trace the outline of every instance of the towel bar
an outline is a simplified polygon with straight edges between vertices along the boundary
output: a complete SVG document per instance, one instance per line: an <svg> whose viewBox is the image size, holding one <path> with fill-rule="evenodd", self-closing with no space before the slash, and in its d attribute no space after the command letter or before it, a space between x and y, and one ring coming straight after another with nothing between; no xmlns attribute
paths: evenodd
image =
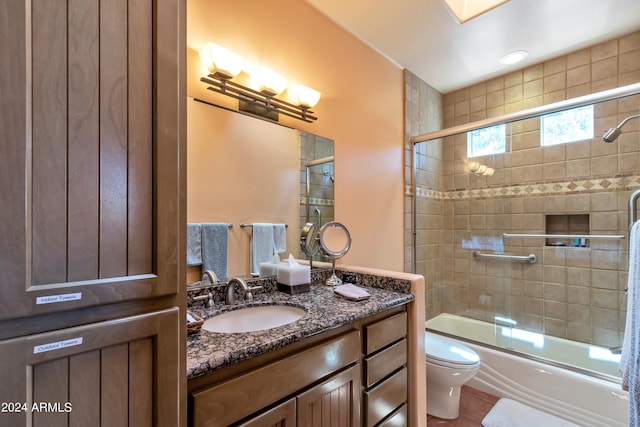
<svg viewBox="0 0 640 427"><path fill-rule="evenodd" d="M614 240L625 239L625 235L603 235L581 234L521 234L503 233L503 238L561 238L572 239L576 238L593 239L610 239Z"/></svg>
<svg viewBox="0 0 640 427"><path fill-rule="evenodd" d="M478 251L473 251L473 257L478 260L500 261L519 262L528 263L532 264L537 262L537 256L534 254L530 254L527 256L503 255L501 254L483 254Z"/></svg>
<svg viewBox="0 0 640 427"><path fill-rule="evenodd" d="M241 223L240 226L241 228L252 227L253 227L253 224L243 223ZM287 226L288 228L288 224L284 224L286 228Z"/></svg>

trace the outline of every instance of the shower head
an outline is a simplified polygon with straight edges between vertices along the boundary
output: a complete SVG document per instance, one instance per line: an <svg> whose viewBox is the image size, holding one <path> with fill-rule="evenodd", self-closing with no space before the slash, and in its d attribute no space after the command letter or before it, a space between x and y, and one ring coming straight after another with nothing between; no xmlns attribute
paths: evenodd
<svg viewBox="0 0 640 427"><path fill-rule="evenodd" d="M602 137L604 142L609 143L613 142L621 133L621 128L631 119L640 117L640 114L636 115L633 115L626 118L617 126L615 128L611 128L606 131Z"/></svg>
<svg viewBox="0 0 640 427"><path fill-rule="evenodd" d="M609 129L603 134L602 139L604 142L609 143L613 142L621 133L621 130L617 127L615 128L611 128Z"/></svg>

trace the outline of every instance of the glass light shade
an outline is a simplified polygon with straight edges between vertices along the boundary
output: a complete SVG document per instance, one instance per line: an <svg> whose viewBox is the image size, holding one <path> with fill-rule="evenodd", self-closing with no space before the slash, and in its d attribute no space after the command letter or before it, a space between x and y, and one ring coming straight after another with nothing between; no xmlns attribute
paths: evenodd
<svg viewBox="0 0 640 427"><path fill-rule="evenodd" d="M235 77L242 71L243 63L242 58L238 55L221 46L211 43L207 43L199 52L200 60L207 66L209 71L213 74L217 72L223 74L229 78Z"/></svg>
<svg viewBox="0 0 640 427"><path fill-rule="evenodd" d="M302 85L293 85L288 88L287 93L293 104L308 108L314 107L319 101L321 94L320 92L312 88L307 87Z"/></svg>
<svg viewBox="0 0 640 427"><path fill-rule="evenodd" d="M259 91L267 93L273 96L277 95L283 92L287 85L286 78L278 73L266 67L256 67L251 73L251 78L255 83Z"/></svg>

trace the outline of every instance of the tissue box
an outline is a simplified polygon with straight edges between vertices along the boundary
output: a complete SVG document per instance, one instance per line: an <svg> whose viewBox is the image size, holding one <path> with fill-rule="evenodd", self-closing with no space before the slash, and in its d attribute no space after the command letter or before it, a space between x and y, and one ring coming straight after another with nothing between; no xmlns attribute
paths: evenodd
<svg viewBox="0 0 640 427"><path fill-rule="evenodd" d="M292 294L307 292L310 290L310 266L294 265L290 265L286 263L281 263L278 267L277 274L278 290Z"/></svg>
<svg viewBox="0 0 640 427"><path fill-rule="evenodd" d="M282 262L278 263L268 262L264 262L259 264L259 276L261 277L265 277L276 276L278 270L281 265L286 265L288 264Z"/></svg>

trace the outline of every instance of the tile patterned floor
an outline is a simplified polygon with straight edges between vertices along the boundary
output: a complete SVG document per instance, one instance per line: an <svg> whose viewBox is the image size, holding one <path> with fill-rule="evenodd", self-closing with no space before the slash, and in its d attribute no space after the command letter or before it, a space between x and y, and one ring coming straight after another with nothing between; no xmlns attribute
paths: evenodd
<svg viewBox="0 0 640 427"><path fill-rule="evenodd" d="M464 385L461 392L460 409L460 414L458 418L453 420L447 420L428 415L427 422L427 427L482 427L482 420L500 398Z"/></svg>

